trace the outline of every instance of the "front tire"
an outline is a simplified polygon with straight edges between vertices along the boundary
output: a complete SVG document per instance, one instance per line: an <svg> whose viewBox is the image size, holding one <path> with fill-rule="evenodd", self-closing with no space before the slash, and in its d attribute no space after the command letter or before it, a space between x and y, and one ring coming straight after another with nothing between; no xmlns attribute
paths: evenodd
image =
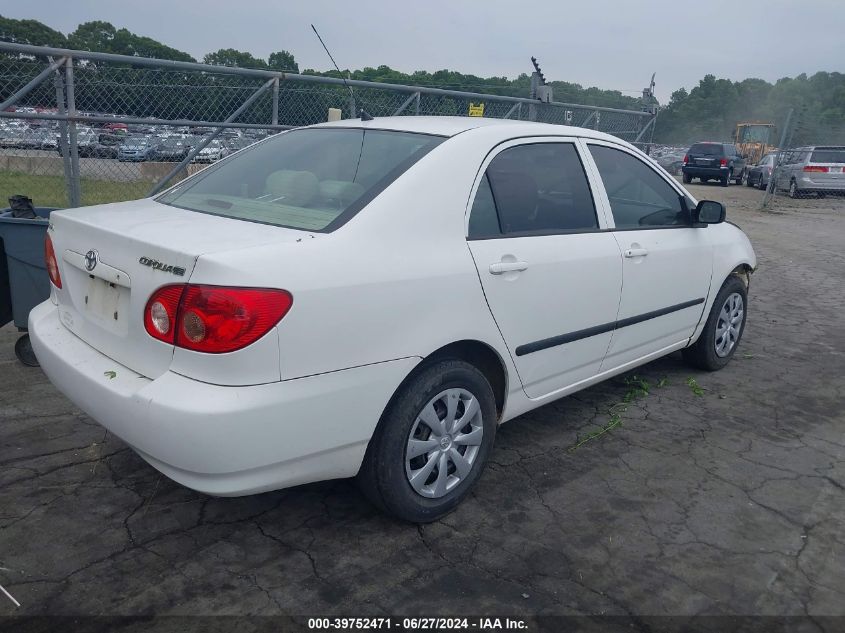
<svg viewBox="0 0 845 633"><path fill-rule="evenodd" d="M801 197L801 191L797 188L797 184L795 180L791 180L790 183L788 192L789 198L796 199Z"/></svg>
<svg viewBox="0 0 845 633"><path fill-rule="evenodd" d="M362 491L377 507L403 520L415 523L425 523L437 520L454 509L467 495L482 473L492 448L498 420L493 390L486 378L475 366L460 360L442 360L428 366L402 386L385 411L370 442L358 479Z"/></svg>
<svg viewBox="0 0 845 633"><path fill-rule="evenodd" d="M703 330L696 343L682 351L685 361L697 368L709 371L716 371L726 366L735 353L743 334L747 313L747 291L745 285L739 277L731 275L725 282L716 297Z"/></svg>

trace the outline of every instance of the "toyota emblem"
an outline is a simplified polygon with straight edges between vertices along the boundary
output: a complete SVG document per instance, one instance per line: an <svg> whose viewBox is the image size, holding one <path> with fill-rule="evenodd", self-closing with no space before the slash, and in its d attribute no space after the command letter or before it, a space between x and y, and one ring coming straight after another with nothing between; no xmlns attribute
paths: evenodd
<svg viewBox="0 0 845 633"><path fill-rule="evenodd" d="M91 271L95 268L98 262L98 254L96 250L89 250L85 256L85 266L86 270Z"/></svg>

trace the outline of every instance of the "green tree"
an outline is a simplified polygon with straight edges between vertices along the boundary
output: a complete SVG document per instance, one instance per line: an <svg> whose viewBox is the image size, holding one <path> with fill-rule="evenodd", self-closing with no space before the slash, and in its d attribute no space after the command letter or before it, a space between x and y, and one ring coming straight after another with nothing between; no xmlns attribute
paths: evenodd
<svg viewBox="0 0 845 633"><path fill-rule="evenodd" d="M281 50L270 54L268 61L268 67L273 70L283 71L295 73L299 73L299 67L297 62L296 62L293 54L285 50Z"/></svg>
<svg viewBox="0 0 845 633"><path fill-rule="evenodd" d="M4 41L38 46L67 47L67 39L64 34L51 28L36 20L19 20L0 16L0 41Z"/></svg>
<svg viewBox="0 0 845 633"><path fill-rule="evenodd" d="M256 58L251 53L235 50L237 49L228 48L205 54L203 62L207 64L251 68L267 69L267 63L262 59Z"/></svg>

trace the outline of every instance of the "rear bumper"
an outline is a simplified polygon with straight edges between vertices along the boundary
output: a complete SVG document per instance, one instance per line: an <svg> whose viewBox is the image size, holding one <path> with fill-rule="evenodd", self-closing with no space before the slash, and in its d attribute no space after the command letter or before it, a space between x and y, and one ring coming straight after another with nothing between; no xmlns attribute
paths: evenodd
<svg viewBox="0 0 845 633"><path fill-rule="evenodd" d="M370 438L389 398L419 358L407 358L287 381L245 387L223 387L202 383L168 371L157 379L148 379L111 360L71 333L60 322L56 307L48 301L31 310L29 323L30 337L40 364L52 383L82 410L129 445L158 470L179 483L205 493L224 496L239 496L327 479L353 476L357 473Z"/></svg>
<svg viewBox="0 0 845 633"><path fill-rule="evenodd" d="M823 180L819 178L815 179L807 176L799 176L797 179L797 186L801 191L818 192L845 192L845 173L841 179L833 180Z"/></svg>
<svg viewBox="0 0 845 633"><path fill-rule="evenodd" d="M702 167L686 165L682 167L682 172L686 175L694 177L701 177L720 178L725 176L728 172L728 167Z"/></svg>

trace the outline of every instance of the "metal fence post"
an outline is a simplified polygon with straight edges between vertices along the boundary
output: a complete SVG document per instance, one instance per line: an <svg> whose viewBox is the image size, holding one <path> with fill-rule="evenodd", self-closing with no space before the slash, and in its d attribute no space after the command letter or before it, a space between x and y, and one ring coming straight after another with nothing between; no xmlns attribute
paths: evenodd
<svg viewBox="0 0 845 633"><path fill-rule="evenodd" d="M791 132L790 128L794 109L790 108L785 121L778 147L778 152L776 157L775 164L766 189L761 202L761 209L765 209L777 188L777 180L779 177L787 138L791 138Z"/></svg>
<svg viewBox="0 0 845 633"><path fill-rule="evenodd" d="M357 118L357 108L354 94L350 90L349 104L350 114L350 118ZM351 80L351 76L352 75L348 74L348 79Z"/></svg>
<svg viewBox="0 0 845 633"><path fill-rule="evenodd" d="M273 125L278 125L279 97L280 81L279 77L275 78L273 83L272 100L272 117L271 121Z"/></svg>
<svg viewBox="0 0 845 633"><path fill-rule="evenodd" d="M421 94L418 90L418 92L416 92L415 115L418 116L420 112L420 104Z"/></svg>
<svg viewBox="0 0 845 633"><path fill-rule="evenodd" d="M63 167L67 202L70 203L73 197L72 189L73 181L72 168L70 158L68 138L68 127L66 119L62 118L58 121L59 129L59 136L57 146L63 161ZM55 71L54 82L56 94L57 113L61 117L66 117L66 112L64 88L64 83L61 69L57 67Z"/></svg>
<svg viewBox="0 0 845 633"><path fill-rule="evenodd" d="M81 205L81 190L78 145L77 126L75 119L77 112L75 102L75 97L73 67L73 57L68 57L65 68L67 105L69 122L70 157L72 178L70 207L77 207Z"/></svg>

